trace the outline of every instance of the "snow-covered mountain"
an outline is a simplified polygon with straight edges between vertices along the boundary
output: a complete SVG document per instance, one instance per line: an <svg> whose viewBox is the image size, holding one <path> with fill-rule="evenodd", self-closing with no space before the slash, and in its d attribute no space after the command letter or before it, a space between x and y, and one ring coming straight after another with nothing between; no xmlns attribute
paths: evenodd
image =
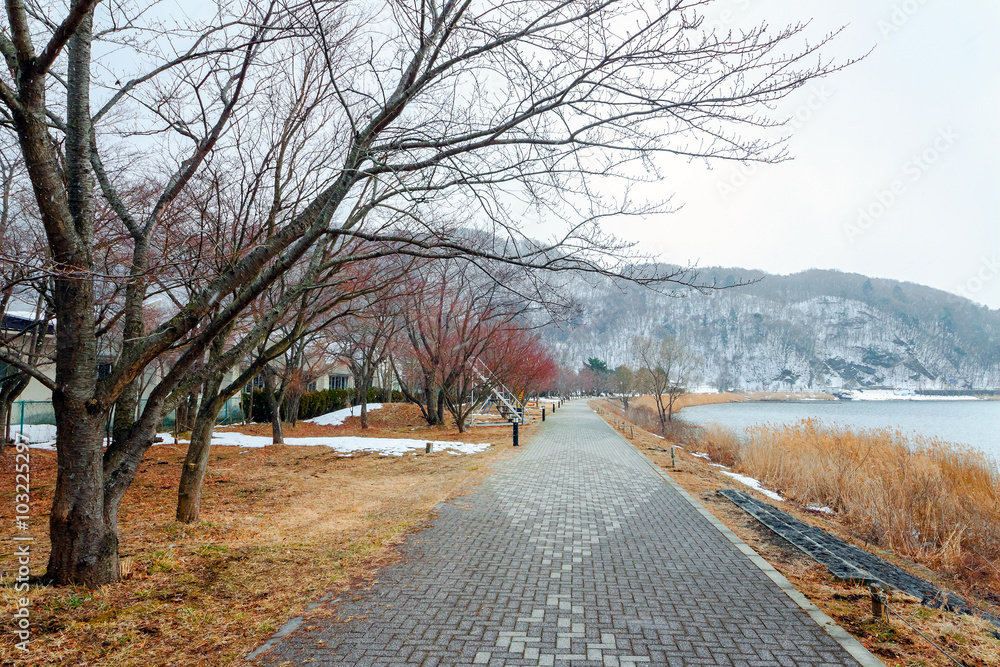
<svg viewBox="0 0 1000 667"><path fill-rule="evenodd" d="M698 271L701 284L731 285L749 280L759 281L751 285L701 293L689 290L660 293L629 284L581 279L570 286L580 306L579 315L566 325L547 327L544 337L563 363L576 369L588 357L599 357L612 367L629 362L629 348L635 335L674 336L702 357L702 384L721 389L790 390L887 386L914 389L991 389L1000 387L1000 313L961 297L920 285L832 271L809 271L789 276L776 276L743 269L711 268Z"/></svg>

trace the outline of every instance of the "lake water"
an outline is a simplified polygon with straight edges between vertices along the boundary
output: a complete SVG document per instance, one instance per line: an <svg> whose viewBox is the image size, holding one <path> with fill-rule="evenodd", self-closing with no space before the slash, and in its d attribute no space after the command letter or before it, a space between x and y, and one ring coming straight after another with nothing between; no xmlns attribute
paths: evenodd
<svg viewBox="0 0 1000 667"><path fill-rule="evenodd" d="M1000 401L953 401L820 401L717 404L685 408L679 414L685 421L696 424L717 423L740 433L749 426L765 423L786 423L808 418L818 418L828 423L864 428L899 427L905 432L912 432L953 442L971 445L985 452L1000 463Z"/></svg>

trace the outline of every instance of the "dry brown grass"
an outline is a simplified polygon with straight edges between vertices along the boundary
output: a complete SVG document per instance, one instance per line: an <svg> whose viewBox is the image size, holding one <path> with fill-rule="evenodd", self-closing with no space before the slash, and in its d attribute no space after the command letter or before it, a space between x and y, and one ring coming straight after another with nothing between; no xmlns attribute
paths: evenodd
<svg viewBox="0 0 1000 667"><path fill-rule="evenodd" d="M121 551L130 575L121 583L97 589L32 587L32 648L28 665L227 665L239 659L326 591L372 581L378 568L394 559L394 545L408 531L419 527L437 503L470 487L489 471L492 462L517 452L510 447L510 429L475 429L471 438L498 444L480 455L458 456L442 453L387 457L363 454L348 458L322 447L275 446L241 452L235 447L214 447L206 480L201 523L186 525L173 521L183 447L157 446L149 451L121 509ZM33 515L34 536L31 568L39 575L49 554L45 527L54 484L55 458L51 452L32 451ZM0 517L6 527L12 524L12 456L4 456ZM0 556L5 608L11 609L13 559L7 549ZM455 428L415 429L412 438L458 439ZM0 648L0 665L16 660L10 633L5 632ZM373 429L367 435L400 435L391 429Z"/></svg>
<svg viewBox="0 0 1000 667"><path fill-rule="evenodd" d="M709 455L712 461L730 467L736 463L739 457L741 448L738 438L731 430L715 424L709 424L697 432L696 439L698 450Z"/></svg>
<svg viewBox="0 0 1000 667"><path fill-rule="evenodd" d="M737 393L709 393L707 394L683 394L676 399L672 411L675 414L684 408L702 405L747 401L746 395ZM655 404L653 396L645 395L631 399L630 408L647 408L655 413Z"/></svg>
<svg viewBox="0 0 1000 667"><path fill-rule="evenodd" d="M721 393L695 393L683 394L676 399L672 411L673 415L679 412L684 408L697 406L737 402L756 401L767 402L778 401L815 400L835 400L833 395L817 392L746 392L742 393L728 392ZM638 407L647 407L655 412L655 402L651 395L636 397L631 403Z"/></svg>
<svg viewBox="0 0 1000 667"><path fill-rule="evenodd" d="M768 425L750 428L734 462L738 469L801 503L832 507L859 538L939 569L956 574L985 594L1000 591L1000 574L993 565L1000 561L1000 472L994 462L977 450L928 438L907 435L892 429L857 430L826 424L818 420L804 420L790 425Z"/></svg>
<svg viewBox="0 0 1000 667"><path fill-rule="evenodd" d="M282 426L284 438L312 437L367 436L379 435L385 437L392 437L418 439L442 439L475 442L482 441L482 435L486 429L473 427L462 434L458 432L450 415L446 415L447 425L429 427L424 420L418 407L413 404L389 404L384 408L368 412L369 429L361 428L360 417L349 417L339 426L316 425L305 421L298 421L294 427L287 423ZM219 427L218 431L233 431L250 435L270 437L273 429L270 424L253 424ZM540 419L540 409L528 408L528 414L536 419Z"/></svg>
<svg viewBox="0 0 1000 667"><path fill-rule="evenodd" d="M732 488L735 483L703 459L691 456L688 450L676 449L677 468L671 468L671 457L663 440L636 425L630 442L662 468L714 515L777 569L814 603L860 641L889 667L955 667L953 663L897 618L879 622L873 621L870 614L870 597L866 589L833 579L825 568L790 546L715 492L721 488ZM965 664L977 667L990 667L1000 664L1000 642L992 634L994 628L981 619L927 608L911 597L897 593L891 595L890 602L895 609L923 633ZM793 502L775 503L804 522L820 527L861 547L867 546L853 538L850 529L837 518L811 511ZM937 573L888 551L877 551L879 556L941 586L954 587L960 583L955 577ZM591 402L595 408L600 406L607 422L613 419L609 403ZM743 486L736 485L764 502L773 502L764 496ZM983 605L994 614L1000 613L996 606ZM628 429L624 432L627 438L634 430Z"/></svg>

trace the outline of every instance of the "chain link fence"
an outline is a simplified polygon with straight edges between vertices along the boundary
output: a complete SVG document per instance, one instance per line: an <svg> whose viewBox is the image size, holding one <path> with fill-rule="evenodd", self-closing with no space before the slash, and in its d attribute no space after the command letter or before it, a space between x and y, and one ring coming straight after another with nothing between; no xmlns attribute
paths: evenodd
<svg viewBox="0 0 1000 667"><path fill-rule="evenodd" d="M51 401L14 401L9 414L9 438L14 441L23 441L33 444L43 444L54 443L56 438L55 415ZM240 395L229 399L217 417L217 425L229 425L243 422ZM161 431L168 431L173 428L175 415L172 411L161 421ZM0 424L0 438L5 434L7 424ZM144 399L141 408L146 404Z"/></svg>

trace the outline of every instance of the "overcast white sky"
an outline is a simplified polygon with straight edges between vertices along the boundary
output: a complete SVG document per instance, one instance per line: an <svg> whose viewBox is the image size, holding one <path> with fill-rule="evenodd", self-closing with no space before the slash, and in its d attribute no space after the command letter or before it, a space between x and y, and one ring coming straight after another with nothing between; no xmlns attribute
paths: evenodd
<svg viewBox="0 0 1000 667"><path fill-rule="evenodd" d="M784 111L799 114L789 146L794 161L751 168L724 162L710 170L701 164L679 163L668 168L660 195L673 192L680 211L667 216L615 225L616 233L651 247L664 261L757 268L780 274L812 268L831 268L921 283L964 295L993 308L1000 307L1000 209L997 157L1000 153L1000 3L995 0L720 0L715 18L734 25L766 21L774 26L809 19L815 32L847 25L830 54L857 56L875 47L868 59L815 85L797 92Z"/></svg>

